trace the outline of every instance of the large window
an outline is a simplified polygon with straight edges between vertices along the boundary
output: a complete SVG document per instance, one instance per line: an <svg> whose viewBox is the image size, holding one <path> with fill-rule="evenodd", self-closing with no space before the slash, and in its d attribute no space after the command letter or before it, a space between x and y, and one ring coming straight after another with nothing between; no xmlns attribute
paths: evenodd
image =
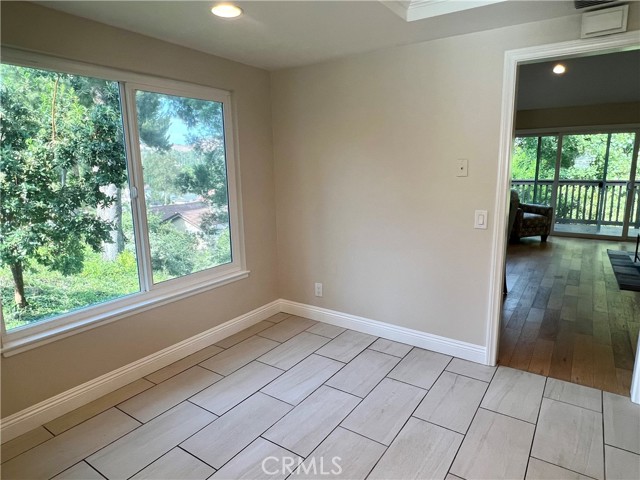
<svg viewBox="0 0 640 480"><path fill-rule="evenodd" d="M1 64L1 134L0 281L3 324L9 340L34 326L75 324L108 318L114 311L121 312L156 303L172 296L199 291L247 274L243 270L229 114L228 94L218 90L137 76L130 80L119 78L117 72L107 71L103 77L75 74L83 68L33 68L28 61L21 64Z"/></svg>
<svg viewBox="0 0 640 480"><path fill-rule="evenodd" d="M583 236L632 237L637 234L639 222L640 194L637 185L637 157L640 131L631 129L627 131L615 131L571 132L540 136L517 136L514 141L514 149L512 159L512 187L518 191L522 202L540 203L554 206L554 218L553 233Z"/></svg>
<svg viewBox="0 0 640 480"><path fill-rule="evenodd" d="M136 107L139 142L145 185L146 213L154 283L181 276L231 262L231 250L227 190L223 111L222 103L143 91L136 91Z"/></svg>

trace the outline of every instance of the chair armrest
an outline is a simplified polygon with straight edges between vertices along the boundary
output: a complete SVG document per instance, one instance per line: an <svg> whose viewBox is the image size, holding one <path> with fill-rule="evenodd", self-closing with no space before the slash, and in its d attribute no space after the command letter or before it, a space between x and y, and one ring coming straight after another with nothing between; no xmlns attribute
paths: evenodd
<svg viewBox="0 0 640 480"><path fill-rule="evenodd" d="M521 208L517 208L515 213L514 220L513 224L509 233L509 236L519 238L519 233L522 227L523 217L523 211Z"/></svg>
<svg viewBox="0 0 640 480"><path fill-rule="evenodd" d="M530 204L521 203L520 206L524 212L542 215L547 217L551 217L553 213L553 207L544 205Z"/></svg>

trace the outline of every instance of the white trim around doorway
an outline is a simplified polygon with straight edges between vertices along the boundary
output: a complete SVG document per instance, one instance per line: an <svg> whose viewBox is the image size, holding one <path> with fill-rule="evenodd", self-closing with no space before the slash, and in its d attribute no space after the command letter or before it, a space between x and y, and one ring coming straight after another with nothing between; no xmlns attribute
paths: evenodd
<svg viewBox="0 0 640 480"><path fill-rule="evenodd" d="M490 296L486 340L486 365L496 365L498 356L501 313L501 307L503 299L503 285L505 269L505 254L507 242L508 200L511 163L511 148L515 123L515 104L517 80L517 70L519 65L547 60L609 53L636 49L640 48L640 38L637 31L623 34L551 44L506 51L504 60L499 157L494 216L493 235L494 240L491 256ZM633 402L640 403L640 363L637 358L632 377L631 398Z"/></svg>

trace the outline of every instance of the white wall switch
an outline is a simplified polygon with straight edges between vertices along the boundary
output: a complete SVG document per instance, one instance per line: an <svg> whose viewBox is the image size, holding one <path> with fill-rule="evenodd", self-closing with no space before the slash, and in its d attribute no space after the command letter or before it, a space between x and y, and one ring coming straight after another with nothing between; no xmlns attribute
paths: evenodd
<svg viewBox="0 0 640 480"><path fill-rule="evenodd" d="M323 295L323 287L322 283L315 283L315 296L318 297L322 297Z"/></svg>
<svg viewBox="0 0 640 480"><path fill-rule="evenodd" d="M476 210L475 213L475 217L474 228L477 229L487 229L487 210Z"/></svg>
<svg viewBox="0 0 640 480"><path fill-rule="evenodd" d="M467 177L468 175L468 159L458 159L457 162L456 176L459 177Z"/></svg>

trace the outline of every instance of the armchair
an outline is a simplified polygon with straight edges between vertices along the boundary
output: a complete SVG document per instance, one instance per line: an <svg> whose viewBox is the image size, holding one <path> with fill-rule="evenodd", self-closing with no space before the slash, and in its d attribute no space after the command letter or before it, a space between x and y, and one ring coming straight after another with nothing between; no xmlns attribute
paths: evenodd
<svg viewBox="0 0 640 480"><path fill-rule="evenodd" d="M511 241L517 241L521 238L541 235L541 242L546 242L551 229L553 214L553 207L542 205L520 203L518 193L514 190L511 191L510 213L515 211L515 217L510 236Z"/></svg>

